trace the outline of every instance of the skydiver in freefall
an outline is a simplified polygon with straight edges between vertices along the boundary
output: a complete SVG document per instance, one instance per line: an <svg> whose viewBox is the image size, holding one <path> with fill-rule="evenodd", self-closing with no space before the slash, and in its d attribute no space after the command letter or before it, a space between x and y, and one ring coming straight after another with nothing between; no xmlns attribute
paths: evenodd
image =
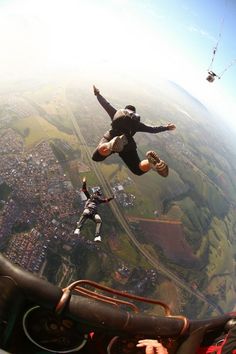
<svg viewBox="0 0 236 354"><path fill-rule="evenodd" d="M114 196L113 196L109 198L102 198L102 194L100 190L95 191L91 196L89 192L88 193L86 182L86 178L84 177L83 179L82 190L87 198L83 212L78 222L77 223L77 227L73 233L79 235L81 229L86 221L86 220L90 219L96 223L95 236L94 241L101 241L101 237L100 233L102 224L102 220L99 214L97 209L99 205L103 203L107 203L114 199Z"/></svg>
<svg viewBox="0 0 236 354"><path fill-rule="evenodd" d="M148 151L146 154L147 159L141 161L138 155L136 142L133 137L136 132L140 132L157 133L176 129L175 125L171 123L164 126L154 127L146 125L140 121L140 116L136 113L136 109L133 105L128 105L123 109L116 110L100 93L99 89L93 86L94 93L102 107L106 110L111 119L111 129L104 134L93 154L92 159L95 161L103 161L110 155L113 153L118 153L121 158L132 172L137 175L142 175L152 169L157 172L163 177L167 177L169 171L168 166L164 161L160 159L157 153L153 151Z"/></svg>

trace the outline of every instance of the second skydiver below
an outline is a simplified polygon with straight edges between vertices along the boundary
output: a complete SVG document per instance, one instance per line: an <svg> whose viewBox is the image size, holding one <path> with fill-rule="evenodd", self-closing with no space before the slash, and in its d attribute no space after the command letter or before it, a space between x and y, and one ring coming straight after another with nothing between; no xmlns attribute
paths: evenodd
<svg viewBox="0 0 236 354"><path fill-rule="evenodd" d="M168 177L168 166L164 161L160 159L157 153L153 151L148 151L146 154L147 159L141 161L138 155L136 142L134 141L133 137L135 133L140 132L156 133L173 130L177 127L174 124L170 123L165 126L153 127L140 122L140 116L136 114L136 110L134 106L128 105L123 109L116 110L100 93L99 89L93 86L94 93L102 107L106 110L112 121L110 130L105 133L98 146L93 154L92 159L95 161L104 161L110 154L117 152L121 158L132 172L137 175L142 175L152 169L159 173L162 177Z"/></svg>
<svg viewBox="0 0 236 354"><path fill-rule="evenodd" d="M102 220L99 214L97 209L99 204L111 202L110 201L115 198L113 196L109 198L102 198L100 190L95 191L91 196L89 192L88 193L86 182L86 178L84 177L83 179L82 190L87 198L83 212L78 222L77 223L77 227L73 234L75 234L79 235L80 231L87 219L90 219L96 223L95 236L94 241L101 241L101 237L100 233L102 224Z"/></svg>

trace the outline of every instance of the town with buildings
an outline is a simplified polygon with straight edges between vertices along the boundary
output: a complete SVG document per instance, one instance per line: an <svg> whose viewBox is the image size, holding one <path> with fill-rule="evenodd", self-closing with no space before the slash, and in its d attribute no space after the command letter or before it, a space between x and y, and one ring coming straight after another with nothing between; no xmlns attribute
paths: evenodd
<svg viewBox="0 0 236 354"><path fill-rule="evenodd" d="M54 249L56 244L60 243L65 254L69 255L73 247L78 243L88 250L98 249L98 245L82 235L79 239L74 234L75 225L86 201L86 196L82 191L74 187L55 156L49 142L42 141L29 150L25 150L23 139L17 132L10 128L1 131L1 144L0 149L2 157L0 163L0 248L4 255L12 262L31 272L37 273L41 276L45 276L44 271L48 261L47 257L48 251ZM135 195L127 193L126 188L133 181L129 178L123 181L115 181L111 187L116 201L123 208L133 208L135 201ZM127 266L118 267L116 273L116 281L136 283L135 287L139 287L141 283L135 273ZM68 257L58 270L56 281L60 284L69 280L72 276L74 266L65 266L68 262ZM156 274L142 274L142 287L135 292L142 294L147 284L151 284ZM95 192L101 186L91 186L91 192Z"/></svg>
<svg viewBox="0 0 236 354"><path fill-rule="evenodd" d="M47 248L52 239L60 239L66 242L70 237L73 228L73 224L77 217L77 210L73 208L73 204L75 197L75 190L55 157L48 142L41 142L29 152L25 152L22 139L15 131L8 128L1 137L1 156L0 167L1 175L0 186L2 190L8 190L10 195L6 198L1 200L0 221L0 245L7 257L12 261L31 271L38 271L43 263Z"/></svg>

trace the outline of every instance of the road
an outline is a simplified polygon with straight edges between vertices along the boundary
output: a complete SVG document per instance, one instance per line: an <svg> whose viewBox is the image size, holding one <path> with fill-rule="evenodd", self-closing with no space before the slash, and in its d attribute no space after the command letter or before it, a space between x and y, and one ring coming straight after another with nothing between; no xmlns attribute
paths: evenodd
<svg viewBox="0 0 236 354"><path fill-rule="evenodd" d="M193 290L187 283L178 277L173 273L157 262L157 260L145 249L142 246L137 240L121 210L118 204L114 200L110 205L115 216L131 241L136 246L138 250L149 262L156 270L164 275L173 281L178 286L197 298L202 301L213 309L219 314L223 314L224 313L218 306L211 302L206 298L204 294L197 290ZM95 163L91 158L91 153L83 136L81 132L78 124L75 118L73 113L70 109L70 105L67 101L68 114L68 118L71 119L76 135L81 145L84 150L84 157L86 157L86 161L85 161L96 175L99 181L103 188L105 194L109 195L113 194L111 189L108 183L104 177L100 168L99 163ZM66 92L65 95L65 103L66 101Z"/></svg>

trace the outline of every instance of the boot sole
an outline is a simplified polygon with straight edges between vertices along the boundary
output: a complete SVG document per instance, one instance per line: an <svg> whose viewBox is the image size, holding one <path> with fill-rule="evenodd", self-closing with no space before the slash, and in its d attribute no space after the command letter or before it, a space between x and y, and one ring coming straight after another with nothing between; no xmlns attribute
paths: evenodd
<svg viewBox="0 0 236 354"><path fill-rule="evenodd" d="M128 143L127 139L125 135L121 135L123 136L117 136L114 141L112 145L111 146L111 151L116 152L121 152L126 144Z"/></svg>
<svg viewBox="0 0 236 354"><path fill-rule="evenodd" d="M161 160L155 152L149 151L151 152L147 152L146 156L149 162L152 166L152 167L157 173L163 177L167 177L169 173L169 169L167 164L162 160Z"/></svg>
<svg viewBox="0 0 236 354"><path fill-rule="evenodd" d="M162 160L161 159L159 164L158 162L155 166L155 169L158 173L160 175L163 177L167 177L169 173L169 168L167 164Z"/></svg>

